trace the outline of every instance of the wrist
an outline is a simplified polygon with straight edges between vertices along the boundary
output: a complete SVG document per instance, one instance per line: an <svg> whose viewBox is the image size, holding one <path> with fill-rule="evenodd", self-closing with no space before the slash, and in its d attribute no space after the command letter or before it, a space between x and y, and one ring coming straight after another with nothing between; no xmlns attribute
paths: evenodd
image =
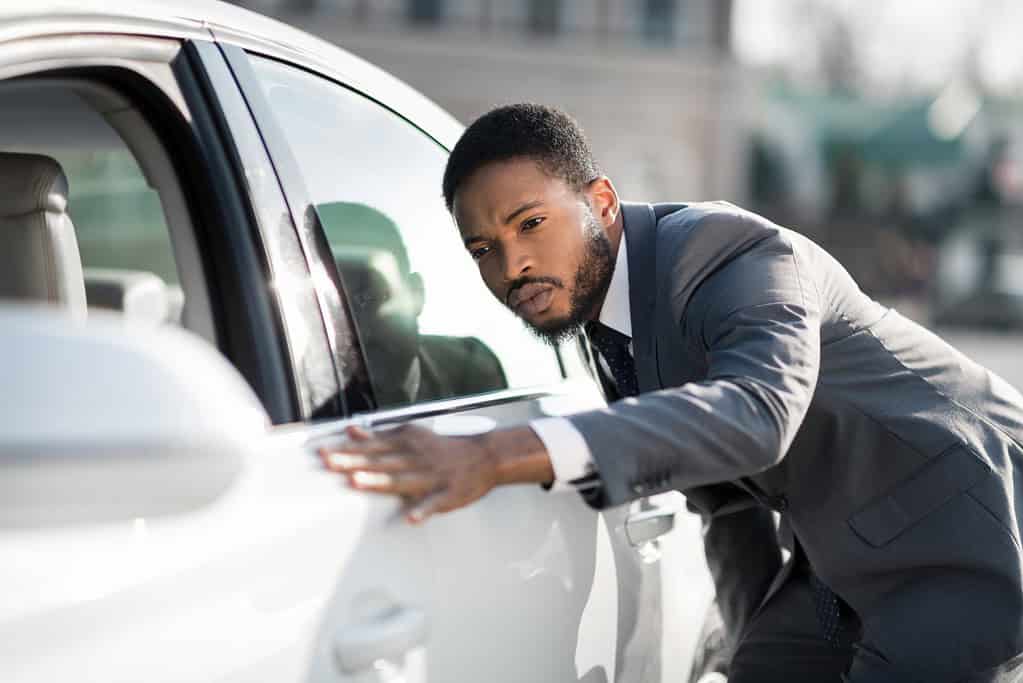
<svg viewBox="0 0 1023 683"><path fill-rule="evenodd" d="M491 432L479 437L479 442L495 465L496 485L522 484L527 483L546 484L554 481L554 472L549 456L543 443L530 427L518 427Z"/></svg>

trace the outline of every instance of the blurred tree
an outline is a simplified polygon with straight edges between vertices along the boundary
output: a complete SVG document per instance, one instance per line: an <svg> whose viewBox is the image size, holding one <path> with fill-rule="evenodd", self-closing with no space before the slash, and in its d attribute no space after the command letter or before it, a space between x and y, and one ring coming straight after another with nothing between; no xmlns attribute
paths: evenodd
<svg viewBox="0 0 1023 683"><path fill-rule="evenodd" d="M829 91L837 93L852 93L857 91L861 84L861 68L857 45L850 22L836 16L825 18L825 27L823 27L820 54L820 67L825 86Z"/></svg>
<svg viewBox="0 0 1023 683"><path fill-rule="evenodd" d="M804 33L803 38L808 40L813 73L822 83L825 89L832 93L850 94L859 90L862 85L862 71L863 55L860 47L865 43L861 29L867 9L858 4L842 4L812 0L796 0L790 7L793 18L800 17ZM807 67L805 60L801 67Z"/></svg>

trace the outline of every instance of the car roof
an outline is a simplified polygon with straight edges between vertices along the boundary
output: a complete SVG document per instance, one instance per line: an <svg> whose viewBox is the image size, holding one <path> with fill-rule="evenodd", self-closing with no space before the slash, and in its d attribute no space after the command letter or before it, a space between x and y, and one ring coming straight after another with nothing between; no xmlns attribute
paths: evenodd
<svg viewBox="0 0 1023 683"><path fill-rule="evenodd" d="M339 81L375 99L411 121L449 149L461 134L462 126L452 116L405 83L366 61L330 43L284 23L237 6L214 0L19 0L4 0L0 5L0 50L6 41L39 36L96 33L117 33L211 40L237 45L247 50L293 63Z"/></svg>

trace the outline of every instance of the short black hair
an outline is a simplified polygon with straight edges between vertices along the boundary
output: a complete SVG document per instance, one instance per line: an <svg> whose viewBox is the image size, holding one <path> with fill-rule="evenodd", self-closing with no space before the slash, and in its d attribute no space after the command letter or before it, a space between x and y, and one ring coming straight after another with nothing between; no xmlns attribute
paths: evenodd
<svg viewBox="0 0 1023 683"><path fill-rule="evenodd" d="M578 191L600 175L600 171L592 155L586 136L578 122L565 112L554 107L531 103L521 103L499 107L481 116L466 129L450 154L443 178L443 192L448 211L452 210L455 193L462 184L479 169L487 164L519 158L528 158L536 161L547 174L562 179Z"/></svg>

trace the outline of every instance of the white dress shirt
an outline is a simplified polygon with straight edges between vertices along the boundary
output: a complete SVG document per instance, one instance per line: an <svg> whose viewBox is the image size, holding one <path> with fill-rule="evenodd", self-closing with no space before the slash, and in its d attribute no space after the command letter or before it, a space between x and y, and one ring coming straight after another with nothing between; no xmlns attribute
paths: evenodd
<svg viewBox="0 0 1023 683"><path fill-rule="evenodd" d="M555 475L554 488L570 488L572 482L591 474L595 467L590 450L580 432L566 418L543 418L529 422L530 426L544 445L549 455ZM632 335L626 238L623 231L611 280L598 318L599 322L631 338L628 351L632 351ZM608 376L612 376L603 357L597 357Z"/></svg>

